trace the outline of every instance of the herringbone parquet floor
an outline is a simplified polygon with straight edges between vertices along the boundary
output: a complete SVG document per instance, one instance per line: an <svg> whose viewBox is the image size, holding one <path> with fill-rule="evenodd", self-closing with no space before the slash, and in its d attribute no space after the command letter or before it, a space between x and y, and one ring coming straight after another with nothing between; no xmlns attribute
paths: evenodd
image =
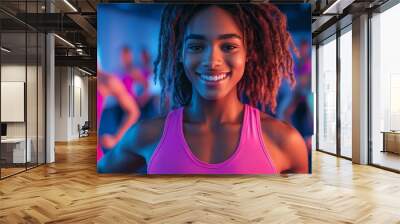
<svg viewBox="0 0 400 224"><path fill-rule="evenodd" d="M400 223L400 175L368 166L353 165L351 162L318 152L313 153L313 175L263 176L154 176L112 175L97 175L95 164L95 137L91 137L66 144L56 144L56 163L40 167L0 181L0 223L214 223L374 223Z"/></svg>

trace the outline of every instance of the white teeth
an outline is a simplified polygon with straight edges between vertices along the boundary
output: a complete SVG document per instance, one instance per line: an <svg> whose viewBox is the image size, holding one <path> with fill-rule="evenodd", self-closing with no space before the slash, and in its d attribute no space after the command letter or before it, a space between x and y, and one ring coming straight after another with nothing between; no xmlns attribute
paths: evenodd
<svg viewBox="0 0 400 224"><path fill-rule="evenodd" d="M200 78L206 81L219 81L226 78L227 77L227 73L222 73L219 75L206 75L204 74L200 75Z"/></svg>

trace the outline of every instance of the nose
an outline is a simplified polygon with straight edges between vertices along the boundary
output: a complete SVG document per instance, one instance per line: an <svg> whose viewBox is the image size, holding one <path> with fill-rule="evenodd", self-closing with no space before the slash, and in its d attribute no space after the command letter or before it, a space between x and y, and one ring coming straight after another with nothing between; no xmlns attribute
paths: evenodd
<svg viewBox="0 0 400 224"><path fill-rule="evenodd" d="M206 69L212 70L217 68L221 65L223 60L223 56L222 53L218 47L216 47L210 46L212 47L208 47L204 55L204 56L202 64Z"/></svg>

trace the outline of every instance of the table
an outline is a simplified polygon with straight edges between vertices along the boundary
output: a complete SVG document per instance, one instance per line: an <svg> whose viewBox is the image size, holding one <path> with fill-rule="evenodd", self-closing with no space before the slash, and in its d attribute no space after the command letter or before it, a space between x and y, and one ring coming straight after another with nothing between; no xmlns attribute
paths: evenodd
<svg viewBox="0 0 400 224"><path fill-rule="evenodd" d="M25 143L25 138L7 138L5 139L1 139L1 155L2 159L4 159L6 163L22 163L31 162L31 145L32 143L30 138L27 138ZM25 152L25 148L26 142L28 143Z"/></svg>
<svg viewBox="0 0 400 224"><path fill-rule="evenodd" d="M400 131L384 131L380 133L383 133L383 152L390 152L400 154Z"/></svg>

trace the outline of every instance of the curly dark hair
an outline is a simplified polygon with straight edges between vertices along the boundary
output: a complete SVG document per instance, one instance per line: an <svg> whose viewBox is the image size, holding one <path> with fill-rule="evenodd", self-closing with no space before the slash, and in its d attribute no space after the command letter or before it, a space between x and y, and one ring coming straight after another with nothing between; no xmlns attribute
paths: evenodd
<svg viewBox="0 0 400 224"><path fill-rule="evenodd" d="M161 99L162 104L167 96L172 100L171 105L175 107L189 105L192 94L192 85L185 75L182 63L178 61L182 50L183 40L186 27L193 16L200 11L214 5L230 13L242 32L243 32L245 44L247 51L247 60L243 77L239 82L237 86L238 96L248 99L250 105L255 106L269 107L272 112L275 112L276 104L276 98L281 82L282 78L287 78L293 87L295 83L294 70L294 62L292 57L291 50L297 51L291 36L287 29L287 20L285 15L275 6L271 4L251 4L182 4L166 5L163 11L159 36L158 54L154 64L155 81L159 80L162 88Z"/></svg>

